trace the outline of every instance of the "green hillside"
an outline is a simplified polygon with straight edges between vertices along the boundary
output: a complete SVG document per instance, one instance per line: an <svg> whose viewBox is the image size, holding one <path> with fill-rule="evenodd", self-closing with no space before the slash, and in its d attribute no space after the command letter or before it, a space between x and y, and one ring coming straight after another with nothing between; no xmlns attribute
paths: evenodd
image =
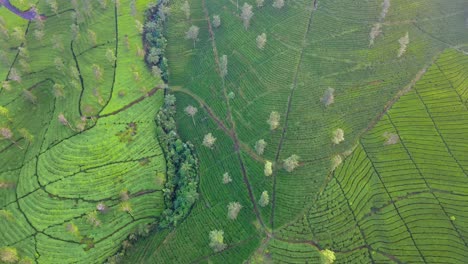
<svg viewBox="0 0 468 264"><path fill-rule="evenodd" d="M28 21L0 4L0 246L0 263L317 263L466 263L468 259L468 225L466 208L468 191L468 2L464 0L437 1L433 0L206 0L10 0L21 12L32 7L45 18Z"/></svg>
<svg viewBox="0 0 468 264"><path fill-rule="evenodd" d="M335 252L336 263L437 263L465 263L467 246L462 204L466 194L466 141L464 133L467 92L465 79L468 69L465 61L468 38L465 22L465 1L363 1L340 0L286 1L283 8L274 8L269 0L260 8L251 0L253 14L248 29L244 28L241 12L244 2L209 0L191 0L189 19L182 9L184 0L170 1L171 13L168 23L169 86L178 99L178 127L182 137L195 142L200 159L200 198L189 218L177 228L140 242L128 259L129 263L238 263L248 260L252 263L315 263L321 260L320 250L330 249ZM223 230L226 249L216 254L209 246L210 230ZM282 168L284 161L293 154L300 156L298 167L290 173ZM229 220L227 207L230 202L238 202L243 206L236 220ZM199 27L198 42L184 39L191 24ZM279 127L271 131L267 121L274 110L280 115ZM255 154L254 146L261 138L267 142L264 155ZM209 132L217 139L212 149L202 145L204 138ZM263 191L269 192L270 204L264 208L258 202ZM267 160L274 163L272 176L264 177L264 164ZM184 112L189 104L200 109L193 119ZM332 143L336 129L344 131L344 142ZM262 50L255 39L266 32L266 44ZM227 76L222 75L222 55L227 55ZM221 25L217 29L213 24L213 15L220 15ZM223 185L223 175L228 172L233 181Z"/></svg>
<svg viewBox="0 0 468 264"><path fill-rule="evenodd" d="M158 90L163 81L150 75L142 58L136 56L137 50L142 48L141 36L137 29L136 19L143 23L147 3L139 2L132 11L131 1L120 1L120 6L108 0L105 8L97 1L41 1L36 2L38 10L48 18L42 22L21 20L4 8L0 8L1 23L6 35L0 41L2 52L6 57L0 66L4 86L0 93L2 139L0 145L0 249L14 248L22 260L34 263L101 263L120 248L129 235L156 221L164 208L162 190L165 180L165 160L156 137L155 115L162 103L163 92ZM11 1L23 10L33 1L20 5L19 1ZM9 130L11 137L5 135Z"/></svg>

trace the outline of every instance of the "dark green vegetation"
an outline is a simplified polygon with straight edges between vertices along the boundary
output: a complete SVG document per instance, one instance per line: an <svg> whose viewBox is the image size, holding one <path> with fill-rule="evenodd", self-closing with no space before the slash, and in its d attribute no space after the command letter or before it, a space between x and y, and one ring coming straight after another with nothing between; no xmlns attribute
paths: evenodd
<svg viewBox="0 0 468 264"><path fill-rule="evenodd" d="M166 96L165 105L158 113L156 118L158 138L161 143L167 162L167 170L166 168L167 181L163 190L166 209L163 213L160 225L161 228L174 227L187 216L198 197L197 189L199 180L197 175L198 171L198 160L195 154L193 145L189 142L183 142L178 135L174 118L176 109L175 102L170 99L175 97L169 94Z"/></svg>
<svg viewBox="0 0 468 264"><path fill-rule="evenodd" d="M148 224L156 222L164 209L163 189L166 181L166 163L156 135L155 116L163 100L162 81L151 76L143 57L142 35L138 32L144 20L145 1L120 1L120 6L111 1L41 1L12 2L23 10L32 2L37 3L39 11L48 17L43 23L23 21L4 8L0 8L2 36L0 40L2 60L0 67L3 83L0 93L0 128L2 132L0 140L0 253L2 258L16 250L19 260L41 263L101 263L120 248L132 244L126 238L133 233L145 233Z"/></svg>
<svg viewBox="0 0 468 264"><path fill-rule="evenodd" d="M167 230L139 243L127 261L131 263L240 263L249 259L252 263L313 263L333 259L329 250L335 252L336 263L465 263L467 258L468 223L464 218L467 193L467 84L468 68L466 56L468 37L465 21L465 1L399 0L384 1L312 0L287 1L283 8L276 10L268 0L261 9L251 0L253 15L247 31L239 15L244 3L235 1L189 0L191 10L189 19L181 8L185 1L175 0L170 2L171 12L167 28L167 55L170 71L169 86L177 97L177 126L182 138L193 141L200 159L200 198L188 218L175 229ZM210 247L210 232L214 230L223 230L226 249L216 253ZM300 156L299 167L288 173L281 162L294 154ZM238 202L243 206L236 220L227 219L227 207L230 202ZM280 114L279 127L272 131L267 120L273 110ZM263 156L255 154L254 145L261 138L268 143ZM198 41L184 38L191 25L199 27ZM264 190L270 194L270 204L264 208L256 204ZM212 148L201 146L207 133L212 133L216 140ZM273 176L264 177L265 160L274 161ZM336 129L344 130L344 142L332 144ZM183 112L190 104L201 109L193 118ZM265 32L268 40L262 50L256 39ZM227 76L223 78L222 55L227 55ZM220 15L221 27L212 26L213 15ZM223 175L228 172L233 181L224 185ZM341 138L337 131L336 143Z"/></svg>

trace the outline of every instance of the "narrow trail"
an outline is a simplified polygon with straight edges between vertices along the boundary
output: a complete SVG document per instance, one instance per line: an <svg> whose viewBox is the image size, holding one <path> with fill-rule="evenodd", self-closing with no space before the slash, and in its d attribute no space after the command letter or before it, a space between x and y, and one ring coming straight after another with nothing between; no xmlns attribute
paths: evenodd
<svg viewBox="0 0 468 264"><path fill-rule="evenodd" d="M299 59L295 71L293 80L293 84L288 100L287 107L285 115L285 119L282 132L276 153L275 158L275 164L278 164L279 159L282 148L285 138L287 131L289 116L291 110L294 93L297 87L297 82L299 73L302 63L304 55L304 51L306 47L307 36L309 33L312 25L313 15L316 10L314 7L310 10L308 23L302 41L302 46L300 52ZM270 219L270 224L273 231L274 229L274 221L276 202L276 195L277 173L276 168L274 174L272 175L273 179L272 204L271 214ZM315 7L316 3L317 2L313 1L312 3Z"/></svg>
<svg viewBox="0 0 468 264"><path fill-rule="evenodd" d="M223 82L223 91L227 108L228 119L232 126L231 135L234 142L234 150L236 153L240 165L244 183L247 188L250 200L252 204L256 217L258 221L266 233L266 227L259 210L257 204L253 191L252 186L248 178L243 159L241 155L240 148L241 145L236 132L235 127L235 123L232 117L229 101L224 84L224 79ZM219 59L218 52L216 46L215 35L212 28L210 16L206 4L206 0L202 0L203 11L204 11L206 22L207 20L210 38L217 67L219 70Z"/></svg>

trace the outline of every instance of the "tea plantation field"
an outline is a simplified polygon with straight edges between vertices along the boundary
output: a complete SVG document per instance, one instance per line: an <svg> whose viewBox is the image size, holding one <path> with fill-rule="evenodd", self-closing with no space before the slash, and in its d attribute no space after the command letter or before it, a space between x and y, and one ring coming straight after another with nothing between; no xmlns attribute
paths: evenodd
<svg viewBox="0 0 468 264"><path fill-rule="evenodd" d="M35 3L39 13L45 15L45 20L26 21L0 6L1 46L0 130L0 245L3 260L9 263L5 257L6 250L16 250L17 255L9 261L20 260L24 263L102 263L124 244L131 244L127 237L133 233L144 232L148 224L156 222L164 207L162 189L165 182L165 160L156 137L156 126L154 118L163 100L162 81L150 74L141 56L142 44L138 23L144 23L144 12L149 1L10 1L22 11Z"/></svg>
<svg viewBox="0 0 468 264"><path fill-rule="evenodd" d="M265 0L263 7L257 7L256 1L245 1L252 6L253 15L246 30L242 17L244 1L190 0L190 16L185 15L183 0L172 0L168 27L169 87L177 97L178 114L177 121L181 136L195 143L200 159L200 197L189 217L174 230L168 230L139 242L127 259L129 263L309 263L322 262L327 249L333 251L337 263L465 263L467 259L468 222L464 219L467 190L467 123L468 29L466 23L466 1L398 0L382 1L326 0L286 0L282 8L272 7L275 1ZM218 253L210 249L209 233L213 230L223 230L226 248ZM283 169L284 160L294 154L300 157L298 167L291 172ZM230 202L238 202L243 206L236 220L229 219L227 207ZM185 38L191 24L200 28L196 42ZM272 130L267 121L274 111L279 114L278 128ZM255 152L256 142L262 138L268 143L262 156ZM264 190L269 194L269 204L263 208L258 202ZM202 145L208 133L217 139L211 148ZM265 161L273 162L272 176L264 176ZM184 110L191 105L200 109L192 118ZM258 46L257 37L266 34L266 44ZM214 15L221 17L220 27L214 25ZM224 173L230 174L231 182L223 182ZM335 136L339 128L345 137Z"/></svg>

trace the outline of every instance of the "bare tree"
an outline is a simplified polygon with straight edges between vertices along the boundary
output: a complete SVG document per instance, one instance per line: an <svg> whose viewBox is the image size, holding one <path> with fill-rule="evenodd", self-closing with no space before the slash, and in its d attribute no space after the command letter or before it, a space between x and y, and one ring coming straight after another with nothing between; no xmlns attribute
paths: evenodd
<svg viewBox="0 0 468 264"><path fill-rule="evenodd" d="M56 1L57 0L48 0L46 1L50 8L52 12L54 12L56 15L58 12L58 5Z"/></svg>
<svg viewBox="0 0 468 264"><path fill-rule="evenodd" d="M181 9L184 13L187 20L190 19L190 6L188 2L189 1L185 1L181 7Z"/></svg>
<svg viewBox="0 0 468 264"><path fill-rule="evenodd" d="M113 50L109 48L109 49L106 50L106 57L109 62L113 65L115 63L116 59L117 59L115 55L114 50Z"/></svg>
<svg viewBox="0 0 468 264"><path fill-rule="evenodd" d="M283 168L288 172L292 172L295 168L299 166L299 158L300 160L300 157L294 154L287 158L288 159L283 160Z"/></svg>
<svg viewBox="0 0 468 264"><path fill-rule="evenodd" d="M43 40L45 34L43 30L39 30L38 29L34 30L34 33L33 33L36 40L38 40L41 44Z"/></svg>
<svg viewBox="0 0 468 264"><path fill-rule="evenodd" d="M264 0L256 0L257 7L260 8L264 6Z"/></svg>
<svg viewBox="0 0 468 264"><path fill-rule="evenodd" d="M334 91L336 91L332 88L328 87L325 91L323 96L320 100L327 108L330 105L334 103Z"/></svg>
<svg viewBox="0 0 468 264"><path fill-rule="evenodd" d="M267 191L263 191L260 198L259 203L260 206L263 207L267 206L269 203L269 196Z"/></svg>
<svg viewBox="0 0 468 264"><path fill-rule="evenodd" d="M400 139L398 135L394 133L386 132L383 135L386 141L385 141L384 145L393 145L398 143Z"/></svg>
<svg viewBox="0 0 468 264"><path fill-rule="evenodd" d="M341 155L337 155L333 156L331 161L332 165L331 166L331 170L333 171L342 163L342 159Z"/></svg>
<svg viewBox="0 0 468 264"><path fill-rule="evenodd" d="M232 180L232 179L228 172L227 172L223 174L223 184L227 184L233 181Z"/></svg>
<svg viewBox="0 0 468 264"><path fill-rule="evenodd" d="M21 83L21 76L19 72L16 68L11 68L10 71L8 78L10 80L15 81L19 83Z"/></svg>
<svg viewBox="0 0 468 264"><path fill-rule="evenodd" d="M212 22L214 27L216 28L220 27L221 23L221 20L219 15L214 15L213 18L213 22Z"/></svg>
<svg viewBox="0 0 468 264"><path fill-rule="evenodd" d="M188 39L193 40L193 45L195 49L195 43L198 39L199 29L199 27L192 25L186 33L186 34L185 38Z"/></svg>
<svg viewBox="0 0 468 264"><path fill-rule="evenodd" d="M136 17L137 13L136 4L136 0L130 0L131 15L134 17Z"/></svg>
<svg viewBox="0 0 468 264"><path fill-rule="evenodd" d="M95 227L97 227L101 225L101 221L98 218L97 211L92 211L86 215L86 218L87 222Z"/></svg>
<svg viewBox="0 0 468 264"><path fill-rule="evenodd" d="M266 44L267 40L267 38L266 33L262 33L262 34L257 36L256 41L257 47L262 50L263 50Z"/></svg>
<svg viewBox="0 0 468 264"><path fill-rule="evenodd" d="M224 80L228 73L228 62L227 55L222 55L219 62L219 69L221 77Z"/></svg>
<svg viewBox="0 0 468 264"><path fill-rule="evenodd" d="M66 97L64 95L64 85L58 84L60 83L55 83L53 86L53 93L56 98L62 98Z"/></svg>
<svg viewBox="0 0 468 264"><path fill-rule="evenodd" d="M258 155L263 155L264 151L264 150L267 145L266 141L263 139L261 139L257 141L255 145L255 150Z"/></svg>
<svg viewBox="0 0 468 264"><path fill-rule="evenodd" d="M273 110L270 114L269 119L268 118L267 122L270 126L270 130L274 130L278 128L279 127L280 115L278 112L274 111Z"/></svg>
<svg viewBox="0 0 468 264"><path fill-rule="evenodd" d="M60 113L58 116L58 120L63 126L67 126L71 127L70 123L69 122L65 117L63 113Z"/></svg>
<svg viewBox="0 0 468 264"><path fill-rule="evenodd" d="M266 161L264 167L264 172L265 176L271 176L273 172L272 167L273 166L272 162L268 161Z"/></svg>
<svg viewBox="0 0 468 264"><path fill-rule="evenodd" d="M232 220L235 220L238 216L239 213L242 208L242 205L238 202L230 202L228 205L228 218Z"/></svg>
<svg viewBox="0 0 468 264"><path fill-rule="evenodd" d="M107 0L98 0L99 4L100 4L101 8L106 9L107 7Z"/></svg>
<svg viewBox="0 0 468 264"><path fill-rule="evenodd" d="M373 46L376 38L382 33L381 26L383 25L380 23L375 23L371 29L370 33L369 34L369 41L370 39L369 47Z"/></svg>
<svg viewBox="0 0 468 264"><path fill-rule="evenodd" d="M205 147L212 148L213 148L214 144L216 140L216 138L210 133L209 133L204 136L203 143L202 143Z"/></svg>
<svg viewBox="0 0 468 264"><path fill-rule="evenodd" d="M405 36L401 37L398 41L400 45L400 48L398 52L398 58L399 58L406 52L407 46L409 43L410 42L409 38L409 34L410 33L406 32Z"/></svg>
<svg viewBox="0 0 468 264"><path fill-rule="evenodd" d="M0 248L0 261L3 263L17 263L20 259L16 248L10 247L4 247Z"/></svg>
<svg viewBox="0 0 468 264"><path fill-rule="evenodd" d="M103 77L103 75L102 70L100 66L96 64L93 64L92 67L93 72L94 76L97 81L101 81Z"/></svg>
<svg viewBox="0 0 468 264"><path fill-rule="evenodd" d="M184 109L185 113L191 117L194 124L195 124L194 117L198 111L199 110L195 107L191 105L188 106Z"/></svg>
<svg viewBox="0 0 468 264"><path fill-rule="evenodd" d="M252 10L252 6L245 2L242 8L241 17L242 18L245 29L249 29L248 28L250 25L250 21L254 14Z"/></svg>
<svg viewBox="0 0 468 264"><path fill-rule="evenodd" d="M93 47L97 45L97 36L95 32L89 29L88 30L88 37L90 42Z"/></svg>
<svg viewBox="0 0 468 264"><path fill-rule="evenodd" d="M285 4L284 0L274 0L273 5L273 7L279 9L283 8L284 4Z"/></svg>
<svg viewBox="0 0 468 264"><path fill-rule="evenodd" d="M0 130L0 136L4 139L6 139L11 140L13 136L13 134L10 128L6 127L1 127Z"/></svg>
<svg viewBox="0 0 468 264"><path fill-rule="evenodd" d="M142 34L144 30L144 26L139 20L135 20L135 26L137 30L140 34Z"/></svg>
<svg viewBox="0 0 468 264"><path fill-rule="evenodd" d="M70 26L70 27L72 35L72 39L74 40L78 40L80 36L80 29L78 24L74 23Z"/></svg>
<svg viewBox="0 0 468 264"><path fill-rule="evenodd" d="M158 66L154 65L153 65L151 69L151 72L154 77L161 77L162 72Z"/></svg>
<svg viewBox="0 0 468 264"><path fill-rule="evenodd" d="M9 81L2 81L2 88L6 90L7 91L11 91L12 87L11 89L11 85Z"/></svg>
<svg viewBox="0 0 468 264"><path fill-rule="evenodd" d="M223 238L224 232L221 230L212 230L211 232L210 230L209 237L210 241L209 245L214 251L215 252L219 252L225 249L227 246L228 245L224 244L224 236Z"/></svg>
<svg viewBox="0 0 468 264"><path fill-rule="evenodd" d="M24 89L22 94L24 99L30 103L32 104L36 104L37 102L37 98L32 92L27 89Z"/></svg>
<svg viewBox="0 0 468 264"><path fill-rule="evenodd" d="M335 144L338 144L342 142L343 140L344 142L344 132L343 130L339 128L334 131L333 132L332 142Z"/></svg>

